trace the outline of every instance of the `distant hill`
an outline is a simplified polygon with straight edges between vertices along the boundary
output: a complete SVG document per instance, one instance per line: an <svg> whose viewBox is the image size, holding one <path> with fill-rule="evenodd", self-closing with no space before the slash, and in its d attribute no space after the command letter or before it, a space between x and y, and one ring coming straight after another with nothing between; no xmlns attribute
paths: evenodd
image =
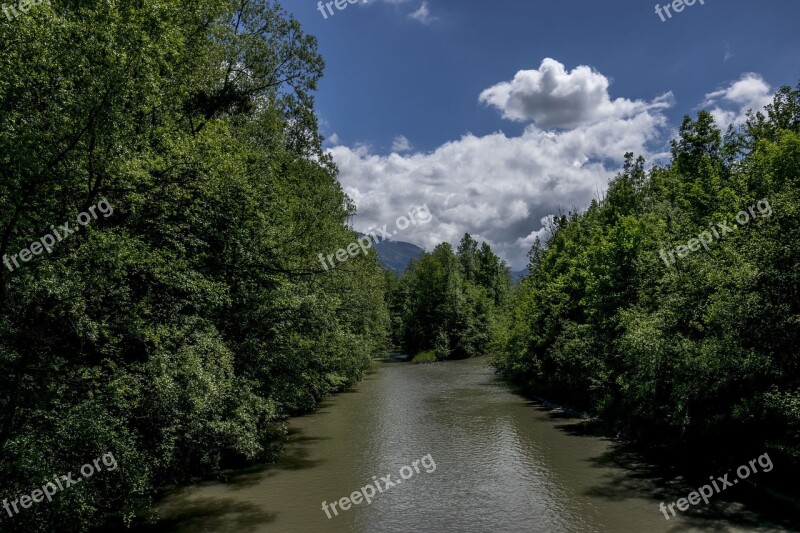
<svg viewBox="0 0 800 533"><path fill-rule="evenodd" d="M380 262L383 267L397 274L402 274L412 259L419 259L425 250L413 244L401 241L386 240L374 245ZM524 276L530 274L527 267L522 270L512 272L513 283L519 283ZM359 238L365 235L358 232Z"/></svg>
<svg viewBox="0 0 800 533"><path fill-rule="evenodd" d="M525 269L518 271L512 271L513 283L519 283L522 279L523 277L528 275L530 273L528 268L526 267Z"/></svg>
<svg viewBox="0 0 800 533"><path fill-rule="evenodd" d="M385 240L374 245L376 252L383 267L397 274L402 274L409 262L413 259L417 259L423 254L423 249L410 243L399 241ZM359 233L359 237L364 235Z"/></svg>

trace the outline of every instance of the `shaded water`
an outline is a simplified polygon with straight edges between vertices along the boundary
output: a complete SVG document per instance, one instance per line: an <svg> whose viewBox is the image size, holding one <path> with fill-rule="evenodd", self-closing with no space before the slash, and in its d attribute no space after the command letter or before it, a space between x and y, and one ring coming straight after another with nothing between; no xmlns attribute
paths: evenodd
<svg viewBox="0 0 800 533"><path fill-rule="evenodd" d="M658 501L673 501L688 494L690 487L668 487L672 481L657 474L634 454L623 451L610 440L585 434L580 422L544 409L515 394L487 368L483 359L418 366L393 362L380 363L357 388L324 402L315 414L291 420L288 447L280 463L236 475L227 483L211 483L178 491L161 503L162 531L253 532L540 532L595 531L601 532L732 531L769 530L735 504L726 504L722 514L737 518L738 527L720 517L718 506L700 510L715 516L666 518L659 512ZM323 500L331 503L388 474L396 482L400 468L430 453L437 469L429 474L424 469L384 492L369 505L361 503L328 519L322 509Z"/></svg>

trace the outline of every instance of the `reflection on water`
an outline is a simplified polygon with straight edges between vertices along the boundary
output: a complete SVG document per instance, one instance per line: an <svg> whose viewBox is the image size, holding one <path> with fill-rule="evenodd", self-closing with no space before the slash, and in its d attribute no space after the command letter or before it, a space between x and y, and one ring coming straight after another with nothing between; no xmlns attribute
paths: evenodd
<svg viewBox="0 0 800 533"><path fill-rule="evenodd" d="M665 520L658 507L659 501L674 501L692 489L674 484L674 476L662 472L604 438L586 432L582 423L538 406L515 394L488 369L483 359L426 365L383 362L354 390L324 402L314 414L292 420L286 452L280 463L238 473L227 483L211 483L176 492L162 502L160 531L199 532L569 532L766 531L758 518L721 501L697 514ZM390 473L395 480L401 467L429 453L436 462L435 473L421 472L380 495L369 506L361 502L329 520L322 509L322 501L333 502ZM735 516L738 526L721 519Z"/></svg>

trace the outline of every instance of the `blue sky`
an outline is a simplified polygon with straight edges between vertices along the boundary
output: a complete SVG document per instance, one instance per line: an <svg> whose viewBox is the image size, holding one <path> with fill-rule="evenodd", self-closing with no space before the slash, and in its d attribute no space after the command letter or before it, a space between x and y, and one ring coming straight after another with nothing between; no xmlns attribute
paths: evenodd
<svg viewBox="0 0 800 533"><path fill-rule="evenodd" d="M327 67L315 101L322 128L340 171L340 182L360 209L354 223L358 230L389 223L415 205L428 204L434 221L423 227L413 227L396 237L430 249L440 241L457 242L465 230L488 242L515 268L521 268L533 237L542 234L542 219L564 208L583 207L603 190L628 149L644 155L651 161L660 158L683 115L706 107L725 124L739 120L747 107L761 107L779 85L800 83L800 3L795 0L709 0L686 7L663 22L655 12L655 1L426 0L375 0L349 5L324 19L313 0L287 0L283 6L301 22L305 31L316 36Z"/></svg>

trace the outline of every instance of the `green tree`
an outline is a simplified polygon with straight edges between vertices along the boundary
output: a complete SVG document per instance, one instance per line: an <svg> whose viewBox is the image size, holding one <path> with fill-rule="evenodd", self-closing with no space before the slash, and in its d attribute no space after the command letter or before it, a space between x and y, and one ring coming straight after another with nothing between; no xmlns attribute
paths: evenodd
<svg viewBox="0 0 800 533"><path fill-rule="evenodd" d="M106 520L129 522L160 487L212 475L243 461L274 459L287 415L313 408L322 397L354 383L388 344L389 315L385 300L386 280L373 251L326 270L317 258L355 242L357 235L348 227L355 210L336 180L337 169L322 149L312 97L324 65L314 41L276 2L213 0L142 1L134 4L94 2L43 4L26 14L26 23L0 21L0 257L15 254L67 220L75 227L76 216L104 198L113 206L113 215L93 221L43 255L12 270L0 267L0 498L15 499L43 479L66 473L110 451L120 466L73 487L36 512L1 518L3 531L85 530Z"/></svg>
<svg viewBox="0 0 800 533"><path fill-rule="evenodd" d="M586 211L556 217L547 243L536 242L529 253L531 273L514 292L505 348L495 364L507 375L539 393L574 404L653 444L691 447L693 454L713 461L767 450L789 465L800 466L800 434L797 408L800 396L800 352L798 348L798 253L795 245L800 237L800 119L800 92L784 86L764 112L751 113L745 125L722 136L709 112L685 119L672 146L673 162L644 171L644 161L627 153L622 172L610 183L606 197L593 202ZM672 249L725 220L736 230L672 264L658 252ZM739 212L752 211L745 226L733 221ZM718 442L727 442L726 455L719 452Z"/></svg>

